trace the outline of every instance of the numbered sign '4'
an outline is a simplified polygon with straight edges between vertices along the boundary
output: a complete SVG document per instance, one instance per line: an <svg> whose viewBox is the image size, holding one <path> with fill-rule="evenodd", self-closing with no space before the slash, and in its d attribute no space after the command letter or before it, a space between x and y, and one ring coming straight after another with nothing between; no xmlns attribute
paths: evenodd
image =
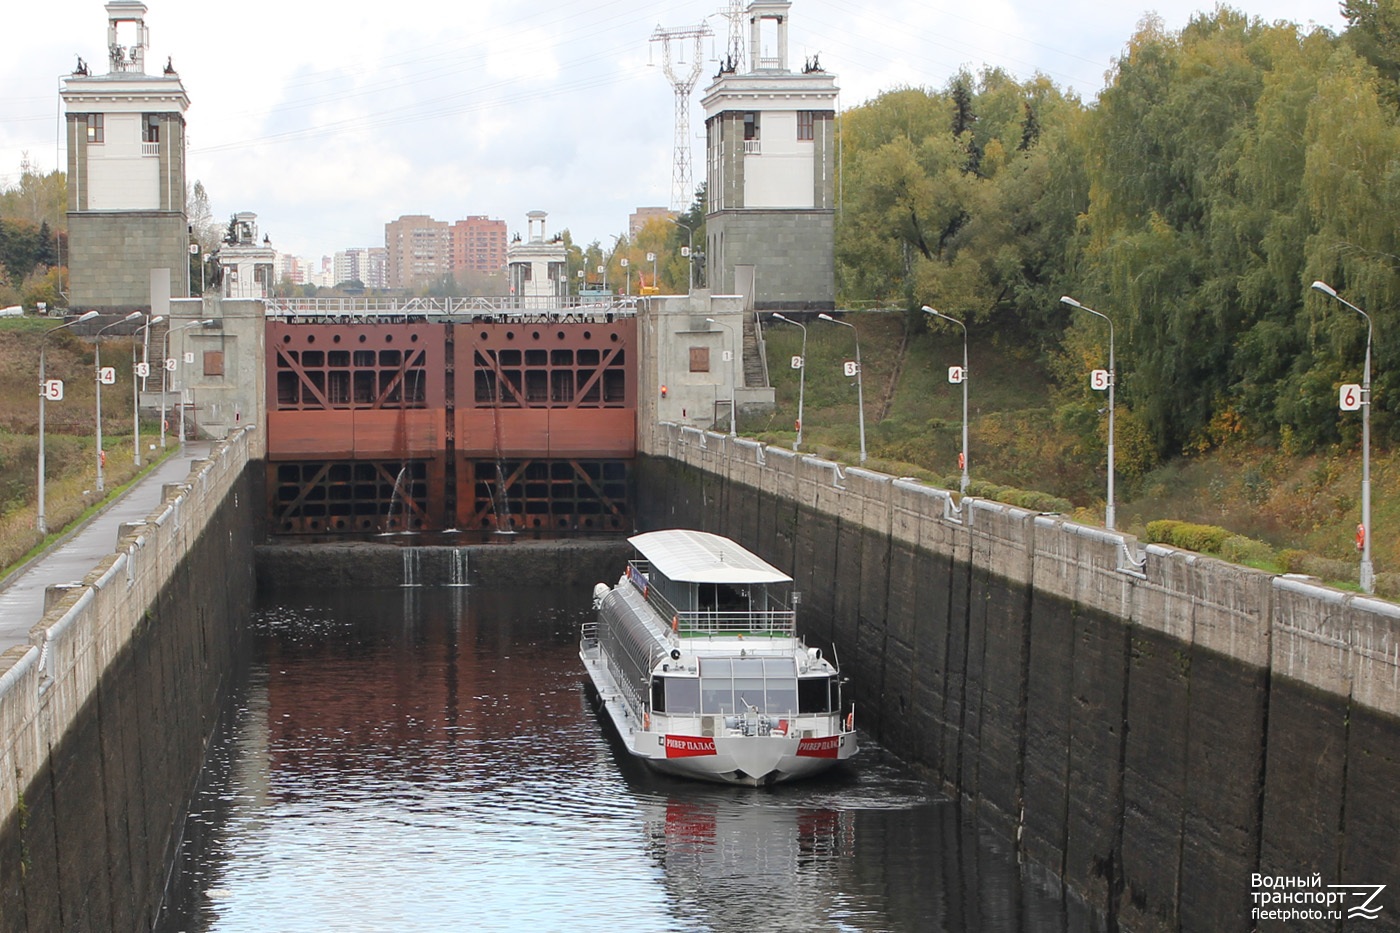
<svg viewBox="0 0 1400 933"><path fill-rule="evenodd" d="M1341 411L1355 411L1360 410L1363 404L1363 396L1362 387L1358 384L1342 384L1339 390L1339 406Z"/></svg>

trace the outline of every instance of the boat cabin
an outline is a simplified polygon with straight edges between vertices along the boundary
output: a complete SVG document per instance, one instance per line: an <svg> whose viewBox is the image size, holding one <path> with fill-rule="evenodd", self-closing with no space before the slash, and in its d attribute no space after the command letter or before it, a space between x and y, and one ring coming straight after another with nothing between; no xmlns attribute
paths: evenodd
<svg viewBox="0 0 1400 933"><path fill-rule="evenodd" d="M724 633L794 635L795 621L789 598L792 578L726 538L695 530L665 530L629 537L642 559L629 562L628 577L664 619L670 619L679 634L719 634Z"/></svg>

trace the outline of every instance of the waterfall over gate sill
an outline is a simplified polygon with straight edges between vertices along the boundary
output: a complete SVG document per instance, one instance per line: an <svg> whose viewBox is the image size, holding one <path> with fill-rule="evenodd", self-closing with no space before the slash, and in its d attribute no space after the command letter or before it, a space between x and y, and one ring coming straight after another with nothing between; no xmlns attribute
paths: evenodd
<svg viewBox="0 0 1400 933"><path fill-rule="evenodd" d="M411 546L398 536L393 544L380 541L311 543L281 542L255 547L258 589L345 585L403 588L418 587L465 587L500 584L591 584L616 581L632 551L624 535L613 537L539 539L517 536L484 538L479 543Z"/></svg>

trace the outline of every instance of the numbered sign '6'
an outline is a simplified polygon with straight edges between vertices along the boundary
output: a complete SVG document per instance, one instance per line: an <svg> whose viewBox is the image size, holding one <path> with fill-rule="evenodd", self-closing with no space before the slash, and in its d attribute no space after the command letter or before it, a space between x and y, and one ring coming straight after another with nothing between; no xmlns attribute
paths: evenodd
<svg viewBox="0 0 1400 933"><path fill-rule="evenodd" d="M114 385L116 381L116 372L115 367L104 367L99 370L99 382L103 385Z"/></svg>
<svg viewBox="0 0 1400 933"><path fill-rule="evenodd" d="M1091 372L1091 376L1090 383L1093 390L1099 391L1107 389L1110 385L1111 381L1108 370L1096 369Z"/></svg>
<svg viewBox="0 0 1400 933"><path fill-rule="evenodd" d="M1340 386L1339 399L1339 406L1341 411L1356 411L1362 408L1362 387L1358 384L1345 384Z"/></svg>
<svg viewBox="0 0 1400 933"><path fill-rule="evenodd" d="M45 380L41 387L41 393L42 397L49 401L61 401L64 396L64 384L62 380L56 379Z"/></svg>
<svg viewBox="0 0 1400 933"><path fill-rule="evenodd" d="M948 368L948 382L951 384L960 384L964 381L966 374L961 366L955 365Z"/></svg>

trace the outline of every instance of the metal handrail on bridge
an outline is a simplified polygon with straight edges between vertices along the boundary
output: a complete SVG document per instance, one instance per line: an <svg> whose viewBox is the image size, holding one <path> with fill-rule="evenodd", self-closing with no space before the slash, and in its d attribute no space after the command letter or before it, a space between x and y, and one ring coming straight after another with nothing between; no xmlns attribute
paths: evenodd
<svg viewBox="0 0 1400 933"><path fill-rule="evenodd" d="M637 296L599 296L531 297L512 296L455 298L340 297L336 298L264 298L266 316L285 318L290 321L312 323L397 322L420 319L424 320L518 322L594 322L635 315L640 300Z"/></svg>

